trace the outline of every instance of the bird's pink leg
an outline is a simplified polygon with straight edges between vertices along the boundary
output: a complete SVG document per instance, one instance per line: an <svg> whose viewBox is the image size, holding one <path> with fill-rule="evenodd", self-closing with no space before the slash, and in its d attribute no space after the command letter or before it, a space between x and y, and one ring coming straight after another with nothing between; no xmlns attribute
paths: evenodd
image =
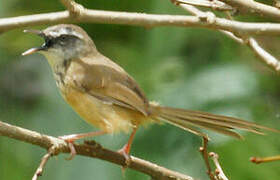
<svg viewBox="0 0 280 180"><path fill-rule="evenodd" d="M118 152L122 154L125 158L127 166L130 162L130 157L129 155L131 148L132 143L135 135L138 128L134 128L130 136L128 141Z"/></svg>
<svg viewBox="0 0 280 180"><path fill-rule="evenodd" d="M62 136L59 136L59 138L64 140L68 143L70 150L70 157L66 159L70 160L73 159L76 154L76 151L74 147L74 143L76 140L88 137L93 137L103 135L107 133L103 131L97 131L95 132L84 133L78 134L74 134Z"/></svg>

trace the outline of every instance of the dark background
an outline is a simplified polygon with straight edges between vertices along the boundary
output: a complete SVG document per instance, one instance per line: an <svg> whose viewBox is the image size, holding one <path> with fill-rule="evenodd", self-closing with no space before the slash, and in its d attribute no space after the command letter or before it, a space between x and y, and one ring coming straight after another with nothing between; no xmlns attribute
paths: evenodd
<svg viewBox="0 0 280 180"><path fill-rule="evenodd" d="M279 92L279 76L262 64L246 46L242 46L220 33L211 30L192 28L164 27L148 29L124 25L78 24L86 30L93 39L101 52L119 64L136 79L146 93L150 100L155 100L164 105L204 111L220 114L233 116L264 125L280 129ZM22 33L23 29L17 29L0 35L0 120L29 129L54 136L93 131L97 129L85 123L62 99L57 89L47 62L43 56L38 54L22 57L21 53L31 47L37 46L43 43L40 38ZM201 143L200 138L182 130L168 125L153 125L146 128L141 128L137 133L132 149L132 154L171 169L190 175L199 179L207 179L205 166L198 150ZM279 162L257 165L248 162L250 156L266 156L279 154L280 149L279 134L268 133L266 137L242 132L246 140L242 141L211 133L210 151L214 151L219 154L221 163L225 173L231 180L249 180L280 179ZM66 180L79 180L94 179L98 180L117 179L139 180L150 179L146 175L127 169L123 178L120 167L100 160L77 156L71 161L65 161L66 155L60 155L49 160L43 175L39 180L55 179ZM0 180L30 180L34 173L45 151L38 147L11 139L0 137ZM187 14L183 10L173 5L167 0L143 0L139 1L123 0L96 0L92 1L77 1L88 8L95 9L166 14ZM8 17L63 10L63 6L56 0L41 1L29 0L22 1L18 0L0 1L0 17ZM105 147L116 150L120 148L128 139L128 135L122 134L117 134L94 138ZM278 37L260 37L265 47L269 48L272 53L279 55L279 44ZM251 16L245 16L245 20L262 20ZM47 26L30 27L36 29L44 29Z"/></svg>

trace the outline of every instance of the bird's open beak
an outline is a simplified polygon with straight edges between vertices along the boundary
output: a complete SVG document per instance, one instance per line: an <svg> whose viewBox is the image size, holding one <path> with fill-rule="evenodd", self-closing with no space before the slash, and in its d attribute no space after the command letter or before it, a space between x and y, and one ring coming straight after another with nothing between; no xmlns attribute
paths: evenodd
<svg viewBox="0 0 280 180"><path fill-rule="evenodd" d="M32 54L41 50L44 50L46 48L44 43L42 46L38 47L31 48L22 53L23 56ZM42 31L38 30L25 30L22 32L27 33L35 34L37 35L44 38L44 40L46 36L45 35Z"/></svg>

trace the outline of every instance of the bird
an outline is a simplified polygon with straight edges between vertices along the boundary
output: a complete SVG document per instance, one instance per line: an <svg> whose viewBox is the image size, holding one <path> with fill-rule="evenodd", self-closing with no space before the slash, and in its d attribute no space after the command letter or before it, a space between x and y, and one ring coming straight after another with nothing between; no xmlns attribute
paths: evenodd
<svg viewBox="0 0 280 180"><path fill-rule="evenodd" d="M118 151L128 158L133 140L136 132L139 127L146 124L159 123L167 123L178 127L204 138L209 138L201 129L211 130L235 138L242 139L241 135L234 130L239 129L258 134L263 134L262 130L273 131L278 131L278 130L243 120L237 118L197 111L159 105L158 103L148 100L143 91L134 79L121 67L98 51L95 44L88 34L79 26L71 24L57 24L42 30L24 30L24 32L35 34L43 38L45 42L40 47L36 47L26 50L22 55L29 55L37 52L45 56L52 70L54 78L64 100L88 123L100 129L99 131L61 136L69 145L71 152L71 158L75 156L76 152L73 143L78 139L106 134L115 134L120 132L131 133L128 142Z"/></svg>

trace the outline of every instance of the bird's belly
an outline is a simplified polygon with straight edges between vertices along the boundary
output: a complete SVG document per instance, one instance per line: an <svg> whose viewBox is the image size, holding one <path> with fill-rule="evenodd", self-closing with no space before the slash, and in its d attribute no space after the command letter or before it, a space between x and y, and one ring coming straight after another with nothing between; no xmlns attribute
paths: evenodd
<svg viewBox="0 0 280 180"><path fill-rule="evenodd" d="M104 102L84 92L81 92L72 88L68 88L63 94L64 98L81 117L90 124L101 129L101 130L105 131L109 133L113 133L121 131L128 132L133 128L146 121L148 117L146 117L137 111L132 110L115 105Z"/></svg>

